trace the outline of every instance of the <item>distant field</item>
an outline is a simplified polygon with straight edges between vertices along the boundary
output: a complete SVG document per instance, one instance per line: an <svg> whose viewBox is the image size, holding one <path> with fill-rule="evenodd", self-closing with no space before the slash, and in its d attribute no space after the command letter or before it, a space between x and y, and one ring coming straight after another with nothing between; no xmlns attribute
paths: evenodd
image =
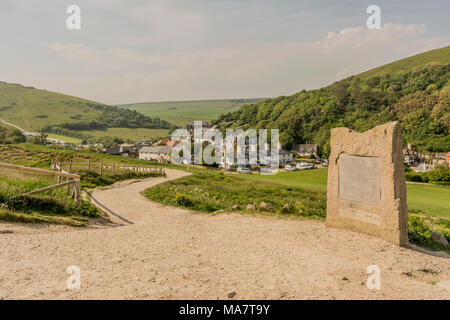
<svg viewBox="0 0 450 320"><path fill-rule="evenodd" d="M450 217L450 187L433 185L417 184L411 184L407 183L407 202L410 212L420 213L429 216L441 216ZM288 172L279 173L275 175L240 175L247 179L266 182L270 182L297 187L325 191L327 187L327 169L317 169L313 170Z"/></svg>
<svg viewBox="0 0 450 320"><path fill-rule="evenodd" d="M58 139L68 143L79 144L81 143L81 139L70 137L60 135L56 134L48 134L48 138Z"/></svg>
<svg viewBox="0 0 450 320"><path fill-rule="evenodd" d="M151 129L139 128L135 129L127 128L109 128L105 130L83 131L88 135L96 137L105 137L103 136L118 137L124 139L129 139L133 141L160 138L167 136L170 130L160 129Z"/></svg>
<svg viewBox="0 0 450 320"><path fill-rule="evenodd" d="M209 100L189 101L155 102L121 105L118 107L124 107L135 110L145 115L152 117L158 117L161 119L177 125L183 126L195 120L204 120L204 121L216 119L221 114L237 110L243 105L254 103L264 99L231 99L229 100Z"/></svg>

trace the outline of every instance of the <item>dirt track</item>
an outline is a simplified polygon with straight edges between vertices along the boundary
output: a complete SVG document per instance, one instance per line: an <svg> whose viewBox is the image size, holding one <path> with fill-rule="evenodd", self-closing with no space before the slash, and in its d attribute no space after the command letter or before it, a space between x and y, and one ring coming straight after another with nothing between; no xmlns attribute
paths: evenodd
<svg viewBox="0 0 450 320"><path fill-rule="evenodd" d="M113 216L112 220L122 226L98 226L82 229L53 226L31 226L0 223L0 298L61 299L200 299L227 299L227 293L236 292L234 299L413 299L450 299L450 291L442 288L450 278L450 259L429 255L406 248L399 248L377 238L346 231L326 228L321 222L272 218L235 214L207 215L176 208L168 208L145 199L139 192L158 183L183 176L184 172L168 170L168 178L153 178L133 183L124 183L94 193L94 197L102 204L133 224L129 224ZM66 267L76 264L81 270L81 290L66 290ZM366 286L368 265L378 265L381 270L381 290L369 290Z"/></svg>

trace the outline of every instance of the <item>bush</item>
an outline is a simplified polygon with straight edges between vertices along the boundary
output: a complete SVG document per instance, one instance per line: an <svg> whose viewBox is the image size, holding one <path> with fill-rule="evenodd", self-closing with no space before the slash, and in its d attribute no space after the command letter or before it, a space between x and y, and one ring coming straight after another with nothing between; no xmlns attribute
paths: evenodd
<svg viewBox="0 0 450 320"><path fill-rule="evenodd" d="M96 207L90 203L89 202L82 200L80 206L74 208L76 212L80 215L90 217L97 217L101 215L101 211Z"/></svg>
<svg viewBox="0 0 450 320"><path fill-rule="evenodd" d="M429 172L428 174L428 178L430 183L439 184L450 185L450 170L446 168L443 166L437 166L434 171Z"/></svg>
<svg viewBox="0 0 450 320"><path fill-rule="evenodd" d="M412 172L407 172L406 174L405 172L405 177L406 181L419 182L426 182L428 181L424 181L425 176L418 173Z"/></svg>
<svg viewBox="0 0 450 320"><path fill-rule="evenodd" d="M410 242L415 244L424 246L433 249L444 250L449 251L449 248L437 243L431 239L431 234L434 230L431 229L426 223L425 218L415 215L410 215L408 220L409 230L408 235ZM448 234L444 234L449 241L450 239ZM439 223L444 225L443 219ZM448 220L445 223L448 224Z"/></svg>

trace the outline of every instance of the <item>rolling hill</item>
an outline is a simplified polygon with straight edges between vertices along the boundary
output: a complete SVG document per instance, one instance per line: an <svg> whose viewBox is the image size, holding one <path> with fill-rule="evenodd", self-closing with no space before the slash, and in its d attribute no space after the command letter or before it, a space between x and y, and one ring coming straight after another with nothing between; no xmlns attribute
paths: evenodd
<svg viewBox="0 0 450 320"><path fill-rule="evenodd" d="M152 102L148 102L133 104L119 105L119 107L135 110L145 115L152 117L158 117L176 125L183 126L195 120L201 120L206 121L215 119L220 115L224 113L237 110L243 105L257 102L264 99L235 99L213 100L178 101Z"/></svg>
<svg viewBox="0 0 450 320"><path fill-rule="evenodd" d="M144 136L152 134L155 130L159 133L165 135L171 126L167 121L145 116L136 111L107 105L100 103L67 95L4 82L0 82L0 118L27 131L40 131L81 139L93 139L108 136L105 132L112 128L122 128L120 137L125 139L136 129L140 129Z"/></svg>
<svg viewBox="0 0 450 320"><path fill-rule="evenodd" d="M446 152L450 150L450 46L403 59L336 82L326 87L309 91L305 90L290 96L283 96L243 106L239 110L222 115L214 121L223 128L236 127L260 129L261 128L278 128L280 132L280 140L283 146L288 149L295 143L318 143L321 155L327 156L329 152L329 137L331 128L344 126L361 132L388 121L397 120L401 122L404 144L411 143L416 150L423 152Z"/></svg>

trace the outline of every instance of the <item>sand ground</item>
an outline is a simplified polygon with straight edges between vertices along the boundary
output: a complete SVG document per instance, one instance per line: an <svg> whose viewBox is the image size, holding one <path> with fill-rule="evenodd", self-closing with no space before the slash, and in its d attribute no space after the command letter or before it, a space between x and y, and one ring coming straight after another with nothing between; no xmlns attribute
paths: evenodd
<svg viewBox="0 0 450 320"><path fill-rule="evenodd" d="M229 293L236 292L235 299L450 299L450 259L420 252L409 248L401 248L371 236L325 227L323 222L234 214L206 215L178 208L166 207L148 200L140 192L158 183L183 176L186 172L167 170L168 178L151 178L132 183L124 182L92 193L96 200L122 218L111 215L112 224L95 224L88 228L0 223L0 298L7 299L227 299ZM381 269L381 290L368 290L366 268L375 264ZM66 281L70 276L66 271L73 264L81 269L81 290L66 289Z"/></svg>

